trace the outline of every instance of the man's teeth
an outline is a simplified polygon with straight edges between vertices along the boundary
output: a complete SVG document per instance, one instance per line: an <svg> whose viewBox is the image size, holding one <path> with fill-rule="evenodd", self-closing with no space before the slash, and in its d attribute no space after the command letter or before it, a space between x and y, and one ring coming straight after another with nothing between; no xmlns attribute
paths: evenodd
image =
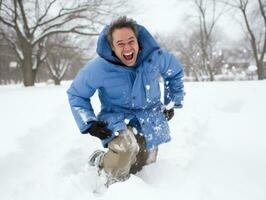
<svg viewBox="0 0 266 200"><path fill-rule="evenodd" d="M133 52L129 52L131 53L124 53L125 56L129 56L133 54Z"/></svg>

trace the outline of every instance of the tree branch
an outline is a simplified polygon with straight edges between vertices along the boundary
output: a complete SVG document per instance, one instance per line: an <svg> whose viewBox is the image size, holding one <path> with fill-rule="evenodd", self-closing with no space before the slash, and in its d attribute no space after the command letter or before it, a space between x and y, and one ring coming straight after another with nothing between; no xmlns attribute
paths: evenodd
<svg viewBox="0 0 266 200"><path fill-rule="evenodd" d="M265 12L263 8L263 6L261 0L258 0L260 11L264 21L264 41L262 50L261 54L260 59L259 59L262 64L264 57L266 50L266 17Z"/></svg>
<svg viewBox="0 0 266 200"><path fill-rule="evenodd" d="M42 16L37 19L37 22L35 26L33 27L32 34L34 34L37 29L40 25L40 24L42 21L47 15L49 11L52 6L57 0L54 0L50 2Z"/></svg>
<svg viewBox="0 0 266 200"><path fill-rule="evenodd" d="M9 22L5 20L5 19L0 16L0 22L1 22L9 27L13 28L14 30L15 28L15 26L11 23L13 22Z"/></svg>
<svg viewBox="0 0 266 200"><path fill-rule="evenodd" d="M59 11L58 15L46 21L43 21L45 22L39 24L39 26L43 26L47 24L51 23L65 16L70 15L77 13L84 12L82 11L87 11L88 7L87 6L89 5L86 5L82 6L78 6L75 8L69 9L63 8ZM67 12L68 11L70 12ZM65 13L62 13L63 12Z"/></svg>
<svg viewBox="0 0 266 200"><path fill-rule="evenodd" d="M5 40L8 41L9 46L13 49L16 54L18 59L21 61L23 60L23 56L21 52L20 52L18 47L15 40L14 42L10 37L6 36L6 34L2 31L1 30L0 35L2 35Z"/></svg>
<svg viewBox="0 0 266 200"><path fill-rule="evenodd" d="M63 33L61 34L68 33L76 33L81 35L92 36L97 36L100 34L98 33L86 33L78 30L77 31L78 27L73 27L75 28L72 28L68 30L56 30L45 33L41 36L35 41L32 44L33 46L37 44L39 42L46 37L47 37L54 34ZM80 26L79 28L82 28L83 26L82 27Z"/></svg>
<svg viewBox="0 0 266 200"><path fill-rule="evenodd" d="M0 11L5 12L10 18L10 16L9 12L14 13L14 10L13 10L8 6L1 1L3 0L1 0L0 5ZM3 16L2 16L0 12L0 22L1 22L7 26L12 28L15 29L15 27L12 23L12 21L7 19Z"/></svg>
<svg viewBox="0 0 266 200"><path fill-rule="evenodd" d="M23 24L25 26L23 26L25 33L28 39L29 38L31 37L30 30L28 25L28 21L26 15L24 7L22 3L22 0L18 0L18 2L20 10L22 16Z"/></svg>

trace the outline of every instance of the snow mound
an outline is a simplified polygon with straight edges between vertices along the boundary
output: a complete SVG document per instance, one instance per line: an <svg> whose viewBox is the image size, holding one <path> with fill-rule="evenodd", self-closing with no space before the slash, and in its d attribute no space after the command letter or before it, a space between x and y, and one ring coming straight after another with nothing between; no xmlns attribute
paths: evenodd
<svg viewBox="0 0 266 200"><path fill-rule="evenodd" d="M265 156L266 148L265 120L266 106L266 81L255 81L251 82L185 83L186 95L183 109L176 110L174 118L169 122L172 133L172 141L159 147L158 161L146 167L136 175L131 175L130 179L124 182L114 184L103 194L99 196L93 194L93 190L97 173L94 168L88 167L87 163L89 155L97 148L102 148L100 143L96 138L79 133L69 108L66 91L70 83L66 83L62 86L38 85L33 88L26 88L17 86L0 86L0 199L7 200L74 200L102 199L115 200L156 199L209 200L248 200L252 199L265 200L266 194L266 160ZM96 94L91 100L97 114L100 109L100 105Z"/></svg>

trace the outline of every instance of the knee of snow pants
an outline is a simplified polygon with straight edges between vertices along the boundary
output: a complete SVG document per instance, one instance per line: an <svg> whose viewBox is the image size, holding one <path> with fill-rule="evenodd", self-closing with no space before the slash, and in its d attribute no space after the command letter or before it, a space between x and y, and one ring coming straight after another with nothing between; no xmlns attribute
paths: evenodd
<svg viewBox="0 0 266 200"><path fill-rule="evenodd" d="M102 164L105 171L108 174L113 178L117 179L121 179L120 178L128 175L130 171L131 165L135 163L136 161L136 157L139 151L139 146L133 132L131 127L129 125L126 130L121 131L119 135L111 141L108 144L108 150L105 154L103 158L103 162Z"/></svg>
<svg viewBox="0 0 266 200"><path fill-rule="evenodd" d="M134 174L141 170L143 167L143 166L156 162L158 151L158 147L155 148L150 150L146 149L146 144L144 136L138 134L136 135L135 135L137 142L139 146L139 151L136 157L136 162L131 166L130 173Z"/></svg>

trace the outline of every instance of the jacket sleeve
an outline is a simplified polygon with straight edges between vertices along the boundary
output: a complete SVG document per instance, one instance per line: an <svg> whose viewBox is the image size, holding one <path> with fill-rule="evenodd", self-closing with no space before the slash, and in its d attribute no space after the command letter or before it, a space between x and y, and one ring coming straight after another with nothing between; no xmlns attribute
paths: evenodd
<svg viewBox="0 0 266 200"><path fill-rule="evenodd" d="M159 50L159 53L161 57L160 62L160 72L164 80L164 104L167 105L171 102L174 102L175 106L175 108L182 108L183 104L182 106L184 95L184 91L183 78L184 74L183 71L183 67L179 61L171 54L164 50Z"/></svg>
<svg viewBox="0 0 266 200"><path fill-rule="evenodd" d="M67 92L70 105L72 113L79 128L81 133L87 133L88 128L91 126L92 122L97 120L93 109L91 103L90 98L92 97L96 90L94 82L91 74L82 69L73 81L70 87Z"/></svg>

